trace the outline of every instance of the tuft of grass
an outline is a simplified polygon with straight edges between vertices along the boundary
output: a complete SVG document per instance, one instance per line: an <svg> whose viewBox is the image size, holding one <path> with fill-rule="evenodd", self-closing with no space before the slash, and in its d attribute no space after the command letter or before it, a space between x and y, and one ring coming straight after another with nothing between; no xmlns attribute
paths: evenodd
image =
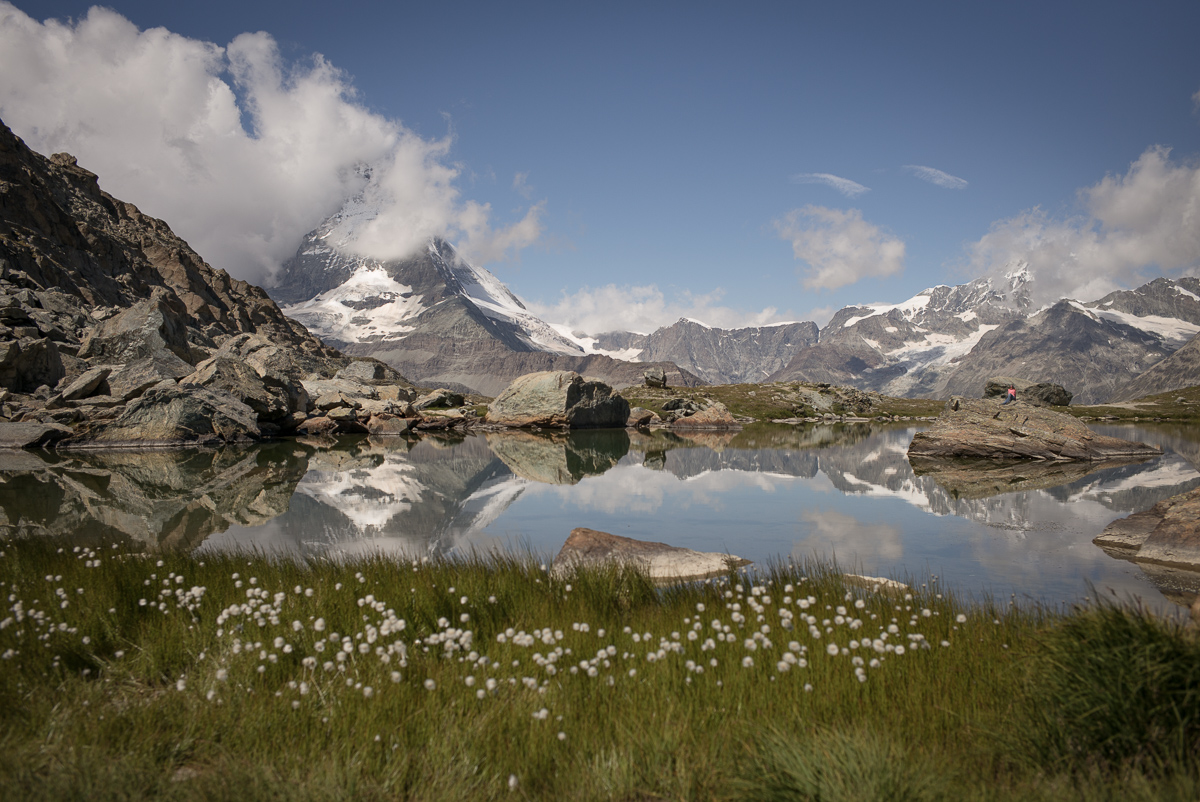
<svg viewBox="0 0 1200 802"><path fill-rule="evenodd" d="M1140 607L1123 607L1101 598L1081 611L1057 621L1044 636L1031 664L1029 695L1030 726L1025 732L1029 757L1046 766L1093 767L1110 772L1131 767L1159 772L1192 763L1200 756L1200 639L1177 621L1161 619Z"/></svg>
<svg viewBox="0 0 1200 802"><path fill-rule="evenodd" d="M859 802L866 799L881 802L930 802L958 797L948 789L948 779L928 759L911 754L894 740L867 729L842 731L826 730L802 737L772 731L759 738L737 783L744 799L751 802Z"/></svg>

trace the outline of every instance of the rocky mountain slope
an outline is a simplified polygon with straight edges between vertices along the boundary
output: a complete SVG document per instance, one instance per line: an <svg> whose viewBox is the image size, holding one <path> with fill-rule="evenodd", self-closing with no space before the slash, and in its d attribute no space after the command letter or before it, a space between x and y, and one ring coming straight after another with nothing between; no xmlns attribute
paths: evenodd
<svg viewBox="0 0 1200 802"><path fill-rule="evenodd" d="M818 327L811 321L730 330L711 327L683 317L673 325L661 328L648 335L625 332L612 332L595 337L596 347L614 351L636 352L638 360L672 362L712 384L760 382L786 365L798 350L807 348L817 343Z"/></svg>
<svg viewBox="0 0 1200 802"><path fill-rule="evenodd" d="M286 317L263 290L212 268L163 222L100 190L97 176L79 166L71 155L39 156L0 123L0 417L59 439L69 436L77 446L245 440L296 428L314 408L304 384L332 380L342 371L350 371L374 397L373 384L390 383L395 391L412 386L382 364L357 362L324 345L301 325Z"/></svg>
<svg viewBox="0 0 1200 802"><path fill-rule="evenodd" d="M1197 335L1181 348L1117 389L1107 400L1111 402L1122 402L1193 386L1200 385L1200 335Z"/></svg>
<svg viewBox="0 0 1200 802"><path fill-rule="evenodd" d="M423 251L399 260L377 260L355 254L351 249L361 226L376 213L358 198L306 236L294 257L285 264L271 293L286 312L328 343L348 354L374 357L387 363L416 383L470 390L494 397L515 377L534 371L571 370L619 387L642 383L642 373L650 364L635 364L598 353L587 353L580 343L536 317L491 273L468 263L445 240L432 239ZM660 364L672 385L694 386L700 379L668 363Z"/></svg>

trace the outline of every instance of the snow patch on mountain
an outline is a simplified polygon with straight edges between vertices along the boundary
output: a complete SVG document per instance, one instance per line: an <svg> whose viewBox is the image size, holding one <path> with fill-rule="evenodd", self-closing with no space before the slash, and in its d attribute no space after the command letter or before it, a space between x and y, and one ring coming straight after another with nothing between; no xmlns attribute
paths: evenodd
<svg viewBox="0 0 1200 802"><path fill-rule="evenodd" d="M407 323L426 310L421 297L413 294L412 288L395 281L379 263L364 259L346 282L307 301L283 307L284 314L297 320L317 336L328 342L361 342L384 339L414 329Z"/></svg>
<svg viewBox="0 0 1200 802"><path fill-rule="evenodd" d="M1200 326L1183 320L1152 315L1140 316L1110 309L1089 309L1097 317L1130 326L1159 336L1175 347L1180 347L1200 332ZM1185 294L1192 295L1187 290L1181 290Z"/></svg>

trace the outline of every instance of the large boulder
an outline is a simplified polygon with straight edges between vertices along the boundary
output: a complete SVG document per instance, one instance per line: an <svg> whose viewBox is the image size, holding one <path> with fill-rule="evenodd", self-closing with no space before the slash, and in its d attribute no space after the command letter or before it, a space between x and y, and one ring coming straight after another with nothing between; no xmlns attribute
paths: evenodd
<svg viewBox="0 0 1200 802"><path fill-rule="evenodd" d="M60 444L59 448L99 448L129 446L150 447L198 445L216 445L257 440L261 437L256 415L251 408L226 391L193 386L153 387L127 406L123 413L113 421L94 424L72 438Z"/></svg>
<svg viewBox="0 0 1200 802"><path fill-rule="evenodd" d="M985 384L984 398L1004 398L1010 385L1016 389L1018 399L1039 406L1068 406L1074 395L1060 385L1048 382L1036 383L1012 377L997 376L988 379Z"/></svg>
<svg viewBox="0 0 1200 802"><path fill-rule="evenodd" d="M656 367L647 368L643 373L644 382L646 387L655 388L667 388L667 378L665 370L661 367Z"/></svg>
<svg viewBox="0 0 1200 802"><path fill-rule="evenodd" d="M185 320L187 316L178 299L157 287L151 298L140 302L107 319L86 334L77 355L82 359L124 364L139 359L164 358L167 353L190 365L193 361Z"/></svg>
<svg viewBox="0 0 1200 802"><path fill-rule="evenodd" d="M1024 391L1025 399L1036 405L1051 406L1068 406L1073 398L1073 394L1060 385L1046 382L1032 385Z"/></svg>
<svg viewBox="0 0 1200 802"><path fill-rule="evenodd" d="M1160 502L1149 509L1112 522L1093 542L1111 554L1132 560L1197 570L1200 566L1200 488L1196 488Z"/></svg>
<svg viewBox="0 0 1200 802"><path fill-rule="evenodd" d="M749 564L747 560L728 554L699 552L658 542L643 541L585 528L575 528L571 533L553 562L552 573L558 576L567 576L573 569L608 565L629 566L646 572L652 579L665 582L693 580L725 573L733 569Z"/></svg>
<svg viewBox="0 0 1200 802"><path fill-rule="evenodd" d="M442 388L438 388L415 399L412 403L412 408L417 411L434 408L455 408L463 406L465 402L463 394Z"/></svg>
<svg viewBox="0 0 1200 802"><path fill-rule="evenodd" d="M0 342L0 387L16 392L30 392L43 385L53 387L67 374L57 345L50 338L34 339L25 338Z"/></svg>
<svg viewBox="0 0 1200 802"><path fill-rule="evenodd" d="M947 457L989 459L1100 460L1156 456L1162 453L1158 447L1097 434L1074 417L1021 401L1008 405L989 399L968 399L956 396L950 399L941 415L928 430L916 433L908 450L909 457Z"/></svg>
<svg viewBox="0 0 1200 802"><path fill-rule="evenodd" d="M677 418L671 422L672 429L721 429L740 428L740 425L722 402L711 401L704 408L689 415Z"/></svg>
<svg viewBox="0 0 1200 802"><path fill-rule="evenodd" d="M629 416L630 407L627 401L604 382L586 380L578 374L570 371L549 371L529 374L516 378L489 406L487 420L491 423L515 427L584 428L624 427Z"/></svg>
<svg viewBox="0 0 1200 802"><path fill-rule="evenodd" d="M191 385L227 391L252 409L261 421L277 421L289 416L294 411L285 392L279 388L268 386L260 376L244 362L221 356L216 356L201 362L193 373L180 380L180 385Z"/></svg>
<svg viewBox="0 0 1200 802"><path fill-rule="evenodd" d="M193 372L193 367L169 352L162 352L154 357L132 361L107 377L107 382L111 396L127 401L137 398L149 389L165 382L172 382L189 375Z"/></svg>
<svg viewBox="0 0 1200 802"><path fill-rule="evenodd" d="M73 433L70 428L53 423L15 422L0 421L0 449L18 449L44 447L49 446L69 436Z"/></svg>

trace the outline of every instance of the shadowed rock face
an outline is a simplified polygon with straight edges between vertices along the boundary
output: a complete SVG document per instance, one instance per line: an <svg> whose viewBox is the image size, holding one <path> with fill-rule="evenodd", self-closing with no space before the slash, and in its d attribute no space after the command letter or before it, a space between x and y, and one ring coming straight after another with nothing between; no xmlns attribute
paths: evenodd
<svg viewBox="0 0 1200 802"><path fill-rule="evenodd" d="M1156 447L1097 434L1073 417L1019 401L1014 404L1002 405L998 401L953 397L929 430L915 434L908 450L909 457L996 459L1077 460L1091 461L1156 456L1162 452Z"/></svg>
<svg viewBox="0 0 1200 802"><path fill-rule="evenodd" d="M585 528L575 528L552 563L552 572L560 576L569 573L573 568L611 565L636 567L647 572L651 579L668 582L693 580L721 574L735 568L749 564L749 561L727 554L700 552L656 542L643 541Z"/></svg>

